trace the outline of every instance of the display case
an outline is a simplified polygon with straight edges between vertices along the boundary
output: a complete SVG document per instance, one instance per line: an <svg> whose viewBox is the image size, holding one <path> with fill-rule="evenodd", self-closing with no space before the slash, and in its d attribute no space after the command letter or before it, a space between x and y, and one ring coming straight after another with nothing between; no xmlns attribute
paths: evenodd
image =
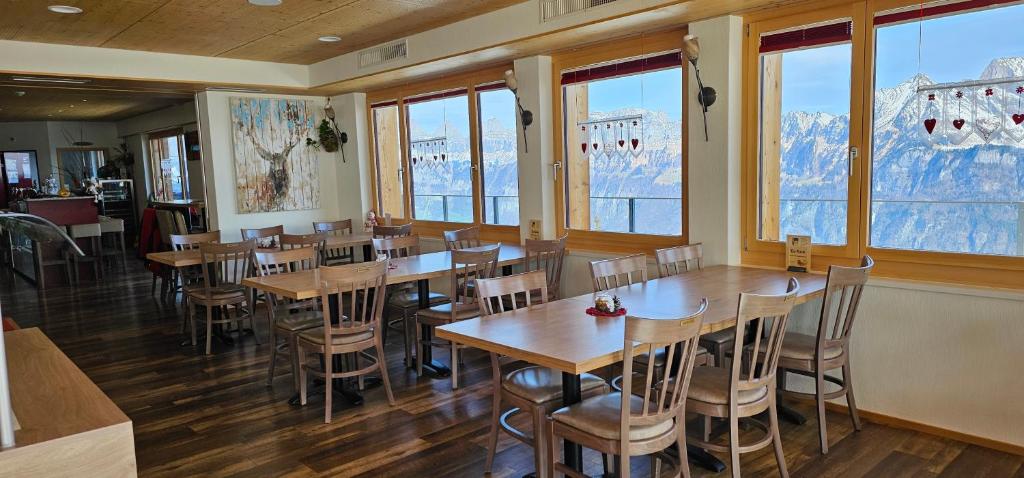
<svg viewBox="0 0 1024 478"><path fill-rule="evenodd" d="M100 203L100 214L110 217L123 219L125 224L125 238L135 238L137 234L137 215L133 180L123 179L99 180L103 193L103 199Z"/></svg>

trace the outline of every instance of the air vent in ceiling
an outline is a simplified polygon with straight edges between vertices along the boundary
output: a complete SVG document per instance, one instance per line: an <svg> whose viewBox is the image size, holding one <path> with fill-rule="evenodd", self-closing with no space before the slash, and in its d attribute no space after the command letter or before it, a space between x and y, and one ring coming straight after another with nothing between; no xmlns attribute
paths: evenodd
<svg viewBox="0 0 1024 478"><path fill-rule="evenodd" d="M380 45L365 49L359 52L359 68L364 68L379 65L401 59L406 58L408 54L406 38Z"/></svg>
<svg viewBox="0 0 1024 478"><path fill-rule="evenodd" d="M577 13L608 4L614 3L618 0L541 0L540 3L542 21L547 21L558 18L563 16Z"/></svg>

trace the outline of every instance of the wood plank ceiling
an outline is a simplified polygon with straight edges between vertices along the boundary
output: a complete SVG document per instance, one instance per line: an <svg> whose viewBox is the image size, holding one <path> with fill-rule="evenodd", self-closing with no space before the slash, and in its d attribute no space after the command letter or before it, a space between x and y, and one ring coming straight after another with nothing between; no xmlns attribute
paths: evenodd
<svg viewBox="0 0 1024 478"><path fill-rule="evenodd" d="M284 0L282 5L271 7L254 6L243 0L4 0L0 17L0 39L172 53L301 64L310 64L339 55L485 13L523 1L517 0ZM46 7L57 2L82 8L84 13L71 15L49 12ZM319 42L318 36L337 35L343 40L336 43Z"/></svg>
<svg viewBox="0 0 1024 478"><path fill-rule="evenodd" d="M192 94L185 92L167 92L102 90L85 88L61 88L0 84L0 122L15 121L115 121L184 103L193 101Z"/></svg>

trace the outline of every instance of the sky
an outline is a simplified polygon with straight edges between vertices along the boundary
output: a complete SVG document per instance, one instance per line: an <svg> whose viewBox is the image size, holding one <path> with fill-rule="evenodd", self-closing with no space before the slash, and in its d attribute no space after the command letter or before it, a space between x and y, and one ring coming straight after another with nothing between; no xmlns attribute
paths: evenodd
<svg viewBox="0 0 1024 478"><path fill-rule="evenodd" d="M1024 56L1024 4L963 14L880 27L876 31L876 87L883 88L893 87L921 72L937 82L951 82L978 78L990 61L997 58ZM849 113L850 58L852 53L850 45L846 44L783 53L783 113L794 111L820 111L835 114ZM921 57L920 66L918 60L919 44Z"/></svg>
<svg viewBox="0 0 1024 478"><path fill-rule="evenodd" d="M589 82L589 110L594 111L607 112L619 109L639 106L646 109L664 111L671 118L677 121L681 120L682 102L681 79L681 68L670 69L604 80Z"/></svg>

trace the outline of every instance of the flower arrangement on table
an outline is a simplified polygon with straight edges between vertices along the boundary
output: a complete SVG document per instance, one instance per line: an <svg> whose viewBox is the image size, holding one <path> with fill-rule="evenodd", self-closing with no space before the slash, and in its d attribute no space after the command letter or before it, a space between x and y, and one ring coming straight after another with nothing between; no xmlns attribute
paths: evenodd
<svg viewBox="0 0 1024 478"><path fill-rule="evenodd" d="M611 317L622 316L626 314L626 309L622 307L620 299L614 295L610 296L606 294L599 294L595 297L594 306L587 309L586 314L599 317Z"/></svg>

